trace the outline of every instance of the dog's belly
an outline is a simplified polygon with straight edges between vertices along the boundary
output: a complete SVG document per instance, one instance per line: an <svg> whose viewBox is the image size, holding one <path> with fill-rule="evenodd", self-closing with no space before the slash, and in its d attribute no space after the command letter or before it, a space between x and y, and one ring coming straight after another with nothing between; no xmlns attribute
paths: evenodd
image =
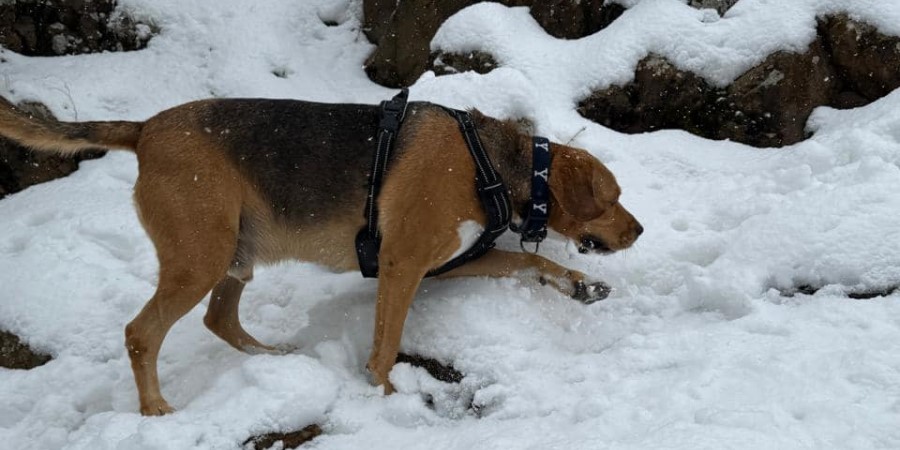
<svg viewBox="0 0 900 450"><path fill-rule="evenodd" d="M362 215L358 213L359 218L343 217L317 223L307 222L303 224L293 224L270 222L261 226L255 236L251 236L255 250L255 260L262 263L271 264L287 260L295 260L315 263L326 266L335 271L358 271L358 265L354 242L356 234L364 225Z"/></svg>

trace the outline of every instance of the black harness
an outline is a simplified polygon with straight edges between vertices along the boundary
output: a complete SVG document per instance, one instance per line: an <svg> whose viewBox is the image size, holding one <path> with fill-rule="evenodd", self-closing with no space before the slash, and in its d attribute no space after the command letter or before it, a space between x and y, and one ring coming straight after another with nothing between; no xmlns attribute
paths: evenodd
<svg viewBox="0 0 900 450"><path fill-rule="evenodd" d="M470 114L464 111L445 108L457 121L476 166L476 190L487 217L488 222L475 244L465 252L441 266L427 273L426 277L439 275L462 265L483 255L495 245L495 240L509 228L522 235L522 246L526 242L538 243L544 239L549 212L549 192L547 183L550 163L549 141L545 138L533 137L534 173L532 180L532 198L522 226L511 227L511 204L507 188L493 166L481 142ZM378 229L378 212L376 204L392 149L406 110L408 90L404 89L391 100L381 102L381 114L376 151L374 155L365 210L367 225L356 235L356 249L361 272L364 277L373 278L378 276L378 256L382 237Z"/></svg>

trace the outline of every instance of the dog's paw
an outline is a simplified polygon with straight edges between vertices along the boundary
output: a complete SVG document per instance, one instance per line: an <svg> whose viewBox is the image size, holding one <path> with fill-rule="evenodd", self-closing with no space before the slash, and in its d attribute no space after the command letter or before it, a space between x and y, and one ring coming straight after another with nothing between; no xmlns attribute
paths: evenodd
<svg viewBox="0 0 900 450"><path fill-rule="evenodd" d="M582 281L576 281L574 284L574 291L571 297L585 304L591 304L598 301L606 299L612 291L612 287L603 282L596 282L588 284Z"/></svg>
<svg viewBox="0 0 900 450"><path fill-rule="evenodd" d="M146 405L142 405L140 411L142 416L161 416L173 413L175 412L175 409L168 405L168 403L164 400L160 400L155 402L150 402Z"/></svg>

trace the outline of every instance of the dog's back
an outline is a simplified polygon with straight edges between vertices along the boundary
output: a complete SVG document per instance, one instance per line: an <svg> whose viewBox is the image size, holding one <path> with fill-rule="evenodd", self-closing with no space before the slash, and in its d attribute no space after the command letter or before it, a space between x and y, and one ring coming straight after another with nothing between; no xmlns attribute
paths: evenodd
<svg viewBox="0 0 900 450"><path fill-rule="evenodd" d="M271 207L274 215L286 222L299 224L329 220L339 211L350 209L361 215L379 117L378 108L371 105L327 104L287 100L249 99L208 100L194 104L191 116L197 121L196 130L201 130L216 148L226 153L227 157L248 181L253 183ZM168 120L167 115L179 112L175 110L159 115L157 120Z"/></svg>

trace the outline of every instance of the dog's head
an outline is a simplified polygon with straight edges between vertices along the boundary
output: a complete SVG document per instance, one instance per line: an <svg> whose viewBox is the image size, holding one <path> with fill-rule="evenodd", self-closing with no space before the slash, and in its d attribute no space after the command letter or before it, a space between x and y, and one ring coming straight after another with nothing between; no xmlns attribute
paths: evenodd
<svg viewBox="0 0 900 450"><path fill-rule="evenodd" d="M549 181L553 205L549 220L549 227L577 243L581 252L610 253L630 247L643 231L643 226L618 202L621 190L611 172L599 161L586 151L557 144L552 144L551 174Z"/></svg>

